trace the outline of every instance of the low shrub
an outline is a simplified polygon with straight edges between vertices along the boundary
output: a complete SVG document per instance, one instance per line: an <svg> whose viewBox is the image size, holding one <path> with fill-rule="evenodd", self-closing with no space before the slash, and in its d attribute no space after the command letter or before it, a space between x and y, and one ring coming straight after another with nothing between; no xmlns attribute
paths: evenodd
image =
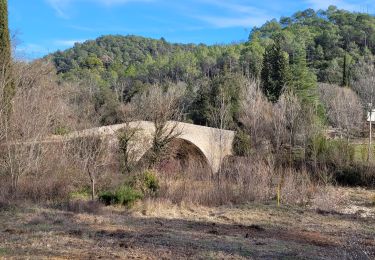
<svg viewBox="0 0 375 260"><path fill-rule="evenodd" d="M79 199L86 200L91 198L91 192L90 187L85 187L77 191L70 192L69 197L71 199Z"/></svg>
<svg viewBox="0 0 375 260"><path fill-rule="evenodd" d="M123 185L121 186L115 190L115 192L106 191L99 194L99 200L105 204L106 205L117 204L126 206L130 207L138 200L143 198L144 197L142 193L127 185Z"/></svg>
<svg viewBox="0 0 375 260"><path fill-rule="evenodd" d="M114 193L113 193L109 191L105 191L98 194L99 201L100 201L106 205L107 206L115 203L116 200L115 197Z"/></svg>
<svg viewBox="0 0 375 260"><path fill-rule="evenodd" d="M160 187L158 178L155 172L150 170L145 170L145 171L139 174L133 175L127 183L128 185L136 190L140 191L143 194L147 196L151 196L156 195L156 194Z"/></svg>
<svg viewBox="0 0 375 260"><path fill-rule="evenodd" d="M310 171L320 176L320 180L329 179L335 183L347 186L362 186L371 188L375 186L375 165L364 161L367 156L365 146L352 145L347 142L348 141L343 139L335 140L330 140L322 135L318 135L309 140L308 152L308 156Z"/></svg>
<svg viewBox="0 0 375 260"><path fill-rule="evenodd" d="M132 206L134 203L136 201L143 198L143 194L140 192L129 186L125 185L124 185L117 189L114 194L115 196L115 203L118 204L126 206Z"/></svg>
<svg viewBox="0 0 375 260"><path fill-rule="evenodd" d="M334 175L333 175L336 182L341 185L350 186L359 186L368 187L372 188L375 187L375 166L371 165L353 164L346 167L333 169Z"/></svg>
<svg viewBox="0 0 375 260"><path fill-rule="evenodd" d="M60 176L56 175L46 176L30 176L26 175L20 180L18 184L16 197L22 200L26 200L34 202L52 202L63 201L69 199L69 195L75 188L72 184L72 179L64 176Z"/></svg>
<svg viewBox="0 0 375 260"><path fill-rule="evenodd" d="M321 135L317 135L309 140L308 149L308 156L310 160L319 162L319 164L329 164L334 165L338 167L343 167L349 165L354 161L355 151L354 147L350 145L344 140L340 139L341 140L328 140L325 136Z"/></svg>
<svg viewBox="0 0 375 260"><path fill-rule="evenodd" d="M4 199L0 198L0 212L3 211L8 211L15 208L15 202L10 200L11 199Z"/></svg>
<svg viewBox="0 0 375 260"><path fill-rule="evenodd" d="M159 187L159 182L157 178L157 177L154 172L153 172L148 171L144 173L144 181L145 185L149 190L156 193L160 186Z"/></svg>
<svg viewBox="0 0 375 260"><path fill-rule="evenodd" d="M339 169L335 171L334 176L335 181L339 184L347 186L356 186L361 184L362 182L361 174L361 170L356 167L349 167L351 166L340 169Z"/></svg>
<svg viewBox="0 0 375 260"><path fill-rule="evenodd" d="M55 128L53 132L53 134L58 135L66 135L70 133L71 132L69 128L65 126L59 126Z"/></svg>
<svg viewBox="0 0 375 260"><path fill-rule="evenodd" d="M134 203L134 202L147 196L155 196L160 187L159 181L155 172L147 170L139 174L134 175L121 186L117 188L114 192L109 191L105 191L99 194L99 200L106 205L117 204L131 207Z"/></svg>

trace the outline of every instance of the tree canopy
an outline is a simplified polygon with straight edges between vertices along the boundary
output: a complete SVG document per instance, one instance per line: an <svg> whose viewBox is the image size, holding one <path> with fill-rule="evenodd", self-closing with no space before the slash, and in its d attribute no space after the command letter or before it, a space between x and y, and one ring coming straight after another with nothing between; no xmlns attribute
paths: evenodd
<svg viewBox="0 0 375 260"><path fill-rule="evenodd" d="M350 87L356 75L356 67L365 61L370 60L375 53L375 17L368 14L347 11L331 6L326 10L316 11L312 9L297 12L291 16L268 21L262 26L253 28L247 41L228 45L180 44L167 43L163 38L159 40L133 36L108 35L82 43L76 43L74 47L65 51L58 51L46 57L54 62L61 81L85 82L81 86L99 89L99 93L106 93L104 98L100 98L99 111L106 103L113 104L120 102L129 102L134 95L142 93L156 84L167 85L171 82L178 84L183 83L186 89L185 108L185 118L199 124L212 125L209 114L217 110L219 92L223 94L231 113L230 126L236 126L236 107L239 102L243 88L239 82L244 78L260 81L264 93L270 101L277 102L283 91L290 91L297 95L302 102L316 106L317 94L317 82L327 83ZM117 122L111 111L111 119L102 122Z"/></svg>

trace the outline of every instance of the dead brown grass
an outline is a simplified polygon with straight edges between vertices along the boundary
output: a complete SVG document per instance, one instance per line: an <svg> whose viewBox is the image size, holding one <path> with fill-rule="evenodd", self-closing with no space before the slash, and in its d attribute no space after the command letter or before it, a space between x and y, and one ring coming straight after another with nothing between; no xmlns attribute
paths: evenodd
<svg viewBox="0 0 375 260"><path fill-rule="evenodd" d="M276 167L271 159L253 156L255 157L234 157L227 160L219 173L213 174L207 169L203 172L201 166L196 167L198 168L190 167L187 171L171 174L158 173L161 181L161 187L159 193L159 197L173 202L178 204L183 203L190 203L211 206L215 206L233 204L242 204L248 202L273 201L276 197L278 187L281 186L281 202L285 204L306 204L320 187L312 182L309 174L305 171L300 171L290 168L282 168Z"/></svg>
<svg viewBox="0 0 375 260"><path fill-rule="evenodd" d="M345 214L330 213L322 214L306 207L284 206L278 207L274 204L254 203L237 206L208 207L184 203L180 205L161 199L149 199L137 204L131 211L117 207L105 207L98 213L74 212L43 207L27 206L0 212L0 258L33 259L85 259L96 258L111 259L115 258L124 259L136 258L145 259L277 259L285 258L304 259L372 259L375 255L375 245L373 239L375 235L375 217L361 217L355 213ZM358 198L353 195L361 193L361 197L371 197L372 191L348 189L338 189L337 192L348 198L348 203L355 207Z"/></svg>

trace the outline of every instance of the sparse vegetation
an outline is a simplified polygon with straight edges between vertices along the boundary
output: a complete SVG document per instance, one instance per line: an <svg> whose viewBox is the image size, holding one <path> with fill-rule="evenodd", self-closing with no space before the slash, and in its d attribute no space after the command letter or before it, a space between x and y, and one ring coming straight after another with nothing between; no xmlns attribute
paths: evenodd
<svg viewBox="0 0 375 260"><path fill-rule="evenodd" d="M171 258L175 256L197 258L304 257L343 258L349 255L375 257L374 226L375 150L369 137L365 115L373 107L375 27L374 16L349 12L330 7L324 11L306 10L253 29L247 43L216 46L175 44L133 36L105 36L31 62L11 60L7 19L0 20L0 257L59 257L63 258L130 257ZM197 128L212 132L212 138L196 133L191 138L207 138L201 148L188 139L180 121L217 128ZM230 155L224 157L225 130L235 131ZM0 17L7 17L7 1L0 0ZM95 128L104 125L114 125L107 128Z"/></svg>

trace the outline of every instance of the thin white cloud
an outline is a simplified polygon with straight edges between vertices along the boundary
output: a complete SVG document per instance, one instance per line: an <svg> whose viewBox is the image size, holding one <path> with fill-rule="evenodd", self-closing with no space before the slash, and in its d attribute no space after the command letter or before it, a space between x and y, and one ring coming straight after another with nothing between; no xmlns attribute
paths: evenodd
<svg viewBox="0 0 375 260"><path fill-rule="evenodd" d="M17 51L24 52L28 52L37 53L46 52L47 50L46 48L40 45L31 43L27 43L29 44L22 45L16 48Z"/></svg>
<svg viewBox="0 0 375 260"><path fill-rule="evenodd" d="M238 18L234 17L230 17L210 16L196 16L197 19L204 21L214 26L219 28L240 27L250 27L257 26L262 24L266 21L269 20L269 17L263 17L265 16L258 17L254 17L254 16Z"/></svg>
<svg viewBox="0 0 375 260"><path fill-rule="evenodd" d="M45 0L47 4L51 6L56 12L58 16L62 18L67 19L69 18L68 10L71 5L75 3L81 2L85 3L94 3L107 6L111 6L130 3L131 2L152 2L156 0Z"/></svg>
<svg viewBox="0 0 375 260"><path fill-rule="evenodd" d="M250 27L260 25L273 17L267 13L267 11L253 6L243 1L235 0L200 0L199 2L210 5L212 7L221 9L223 13L220 15L213 15L209 14L197 15L193 17L197 19L205 22L213 26L218 28L241 27Z"/></svg>
<svg viewBox="0 0 375 260"><path fill-rule="evenodd" d="M54 9L58 16L65 19L69 18L65 11L65 10L69 4L70 4L71 0L46 0L47 3Z"/></svg>
<svg viewBox="0 0 375 260"><path fill-rule="evenodd" d="M199 2L210 4L210 5L225 9L233 12L247 14L252 14L259 13L259 12L263 13L264 11L258 8L251 6L248 4L244 4L240 2L235 2L227 0L200 0Z"/></svg>
<svg viewBox="0 0 375 260"><path fill-rule="evenodd" d="M92 0L92 2L96 2L102 4L110 6L112 5L125 4L132 2L152 2L155 0Z"/></svg>
<svg viewBox="0 0 375 260"><path fill-rule="evenodd" d="M58 40L54 41L54 44L58 46L65 47L70 47L74 46L75 43L81 43L85 41L86 40L80 39L82 40L76 40L72 39L74 40Z"/></svg>
<svg viewBox="0 0 375 260"><path fill-rule="evenodd" d="M32 43L27 43L29 44L23 44L16 47L15 52L14 54L17 59L26 61L34 59L36 57L40 57L48 54L49 53L49 49L41 45Z"/></svg>

